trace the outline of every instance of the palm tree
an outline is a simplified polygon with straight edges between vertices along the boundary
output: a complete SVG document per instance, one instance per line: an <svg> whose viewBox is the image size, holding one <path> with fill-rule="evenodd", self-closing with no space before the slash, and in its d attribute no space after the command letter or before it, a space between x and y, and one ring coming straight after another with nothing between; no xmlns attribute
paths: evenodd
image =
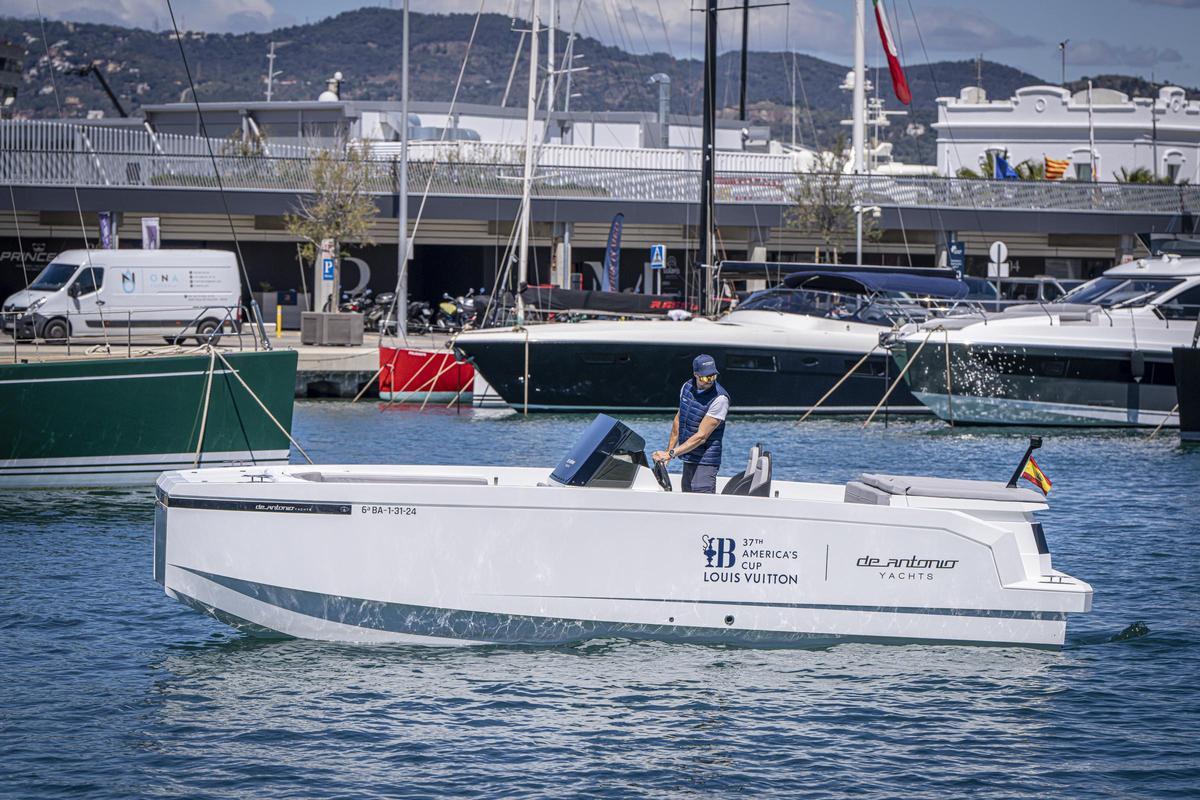
<svg viewBox="0 0 1200 800"><path fill-rule="evenodd" d="M1180 185L1188 183L1188 179L1183 179L1177 182L1166 176L1155 177L1149 168L1140 167L1130 170L1123 166L1118 172L1114 173L1116 180L1123 183L1169 185Z"/></svg>
<svg viewBox="0 0 1200 800"><path fill-rule="evenodd" d="M1014 168L1021 180L1026 180L1030 181L1043 180L1045 177L1045 163L1042 161L1036 161L1027 159Z"/></svg>

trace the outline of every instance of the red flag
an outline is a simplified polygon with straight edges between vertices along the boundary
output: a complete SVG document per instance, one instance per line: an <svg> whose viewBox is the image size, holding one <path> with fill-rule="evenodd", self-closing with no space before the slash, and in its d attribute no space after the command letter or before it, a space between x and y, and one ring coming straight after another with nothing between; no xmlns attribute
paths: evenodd
<svg viewBox="0 0 1200 800"><path fill-rule="evenodd" d="M895 95L902 104L907 105L911 103L911 93L898 57L898 53L893 41L883 5L882 0L873 0L878 29L887 58Z"/></svg>

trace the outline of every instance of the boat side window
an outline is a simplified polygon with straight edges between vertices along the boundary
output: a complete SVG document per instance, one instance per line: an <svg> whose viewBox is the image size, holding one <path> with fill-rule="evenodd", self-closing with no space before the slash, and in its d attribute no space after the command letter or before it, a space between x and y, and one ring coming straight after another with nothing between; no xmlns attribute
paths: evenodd
<svg viewBox="0 0 1200 800"><path fill-rule="evenodd" d="M1078 287L1061 298L1058 302L1085 304L1096 304L1109 307L1142 297L1148 298L1162 293L1179 285L1181 281L1177 279L1162 278L1158 279L1146 278L1131 279L1119 277L1100 277Z"/></svg>
<svg viewBox="0 0 1200 800"><path fill-rule="evenodd" d="M58 261L54 261L45 267L29 286L30 290L47 291L57 291L67 284L80 265Z"/></svg>
<svg viewBox="0 0 1200 800"><path fill-rule="evenodd" d="M103 286L103 268L95 267L88 267L81 271L72 284L69 291L76 297L90 294L95 292Z"/></svg>
<svg viewBox="0 0 1200 800"><path fill-rule="evenodd" d="M1169 319L1196 320L1200 315L1200 284L1180 293L1161 304L1159 308L1163 315Z"/></svg>

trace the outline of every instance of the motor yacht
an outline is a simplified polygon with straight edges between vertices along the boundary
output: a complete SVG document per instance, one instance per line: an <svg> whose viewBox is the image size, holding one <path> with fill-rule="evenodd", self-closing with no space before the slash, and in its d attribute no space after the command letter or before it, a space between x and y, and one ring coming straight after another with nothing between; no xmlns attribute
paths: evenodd
<svg viewBox="0 0 1200 800"><path fill-rule="evenodd" d="M905 377L914 396L940 417L958 422L1021 425L1110 426L1178 426L1178 397L1171 349L1190 345L1200 305L1200 260L1167 256L1159 260L1141 260L1117 266L1077 288L1055 302L1012 306L1001 313L930 320L904 329L894 350L901 367L912 361Z"/></svg>
<svg viewBox="0 0 1200 800"><path fill-rule="evenodd" d="M939 642L1052 647L1063 645L1068 614L1090 611L1092 588L1053 567L1046 537L1034 515L1048 508L1042 493L999 482L871 474L840 485L775 480L771 454L755 446L741 474L718 480L718 495L683 494L677 476L647 465L643 438L615 419L600 414L553 469L473 466L305 466L207 469L164 473L157 483L153 576L174 599L248 633L355 643L388 642L427 645L552 645L606 637L764 646L822 646L844 642Z"/></svg>
<svg viewBox="0 0 1200 800"><path fill-rule="evenodd" d="M878 404L895 373L887 350L879 345L880 333L929 315L928 298L952 301L966 295L968 288L947 270L906 270L864 267L846 268L813 265L790 274L780 287L757 292L720 319L601 321L532 325L522 328L469 330L456 338L456 346L513 409L535 411L587 411L660 412L677 410L680 385L691 375L691 360L700 352L714 356L721 374L720 381L732 397L732 413L789 414L810 411L842 378L847 377L820 406L823 413L867 413ZM894 413L928 413L903 387L891 396L889 410Z"/></svg>

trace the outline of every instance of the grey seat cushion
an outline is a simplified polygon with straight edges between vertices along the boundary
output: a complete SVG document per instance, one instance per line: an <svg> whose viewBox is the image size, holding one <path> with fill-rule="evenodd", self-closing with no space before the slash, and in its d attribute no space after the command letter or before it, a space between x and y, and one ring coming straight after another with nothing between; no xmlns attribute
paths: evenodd
<svg viewBox="0 0 1200 800"><path fill-rule="evenodd" d="M1046 503L1045 496L1031 489L1011 488L1000 482L916 476L888 475L863 473L859 478L862 483L893 495L901 495L1015 502Z"/></svg>

